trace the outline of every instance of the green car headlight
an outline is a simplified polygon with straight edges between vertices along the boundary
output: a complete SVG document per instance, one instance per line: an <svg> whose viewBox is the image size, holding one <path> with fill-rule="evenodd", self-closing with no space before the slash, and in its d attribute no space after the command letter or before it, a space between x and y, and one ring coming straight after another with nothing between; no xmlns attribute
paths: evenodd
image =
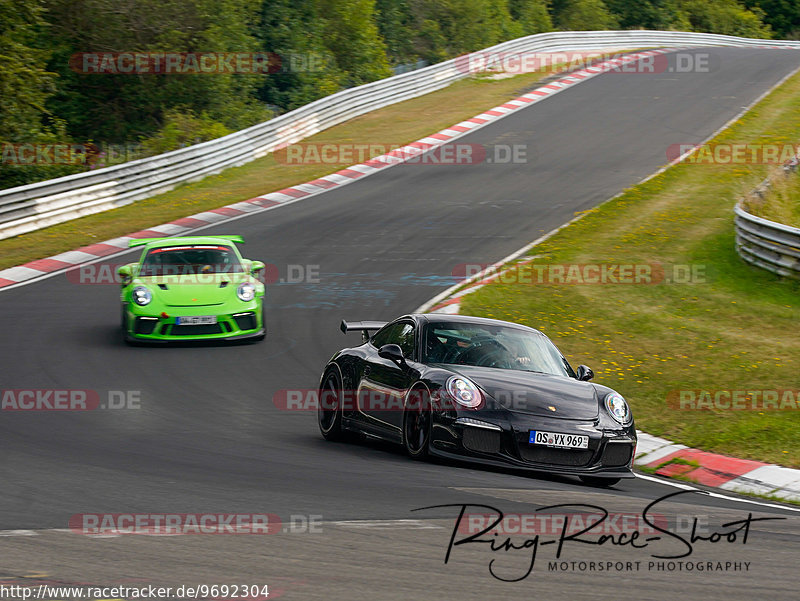
<svg viewBox="0 0 800 601"><path fill-rule="evenodd" d="M240 300L244 302L252 301L255 297L255 286L248 282L246 282L239 285L237 289L237 295Z"/></svg>
<svg viewBox="0 0 800 601"><path fill-rule="evenodd" d="M152 301L152 294L148 288L142 286L138 286L133 289L132 294L132 299L137 305L144 306L148 304Z"/></svg>
<svg viewBox="0 0 800 601"><path fill-rule="evenodd" d="M608 411L617 422L624 425L630 423L631 419L631 411L625 399L619 394L615 392L611 392L606 395L605 400L605 404Z"/></svg>

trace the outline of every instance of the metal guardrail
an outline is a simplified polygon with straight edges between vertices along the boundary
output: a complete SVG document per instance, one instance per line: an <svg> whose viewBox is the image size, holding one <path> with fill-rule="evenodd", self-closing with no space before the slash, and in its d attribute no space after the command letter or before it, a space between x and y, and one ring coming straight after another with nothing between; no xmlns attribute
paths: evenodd
<svg viewBox="0 0 800 601"><path fill-rule="evenodd" d="M745 210L740 202L735 207L736 248L739 255L747 262L782 276L800 279L800 229L785 225L752 215Z"/></svg>
<svg viewBox="0 0 800 601"><path fill-rule="evenodd" d="M115 208L170 190L182 183L194 181L232 166L241 165L328 128L371 111L440 89L470 74L459 58L338 92L268 121L224 137L160 155L105 168L0 191L0 239L32 231L83 216ZM771 41L710 34L650 31L604 31L600 32L556 32L539 34L505 42L478 52L485 53L550 52L585 50L611 50L663 46L758 46L765 45L799 49L800 42Z"/></svg>

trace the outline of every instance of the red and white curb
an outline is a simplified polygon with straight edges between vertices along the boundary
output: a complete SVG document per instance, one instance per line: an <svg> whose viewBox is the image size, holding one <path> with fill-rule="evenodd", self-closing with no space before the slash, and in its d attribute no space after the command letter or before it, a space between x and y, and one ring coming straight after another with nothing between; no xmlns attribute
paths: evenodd
<svg viewBox="0 0 800 601"><path fill-rule="evenodd" d="M634 463L659 476L682 479L702 485L733 492L763 495L785 500L800 501L800 470L751 460L740 459L690 448L637 430L638 439L637 452ZM500 278L508 271L536 257L527 257L522 262L514 261L536 245L578 219L582 215L508 257L444 292L421 307L416 311L443 314L460 314L461 299Z"/></svg>
<svg viewBox="0 0 800 601"><path fill-rule="evenodd" d="M598 75L617 69L621 66L644 58L676 51L681 48L665 48L633 53L603 61L582 69L571 72L530 92L460 123L385 154L312 181L219 208L214 209L140 231L6 269L0 271L0 289L31 282L88 263L126 252L130 239L184 235L255 213L269 210L320 194L353 182L362 177L407 161L412 158L467 134L477 129Z"/></svg>
<svg viewBox="0 0 800 601"><path fill-rule="evenodd" d="M788 468L756 461L740 459L690 448L645 433L639 432L635 464L653 470L657 476L676 477L707 486L735 492L767 495L786 500L800 501L800 470Z"/></svg>

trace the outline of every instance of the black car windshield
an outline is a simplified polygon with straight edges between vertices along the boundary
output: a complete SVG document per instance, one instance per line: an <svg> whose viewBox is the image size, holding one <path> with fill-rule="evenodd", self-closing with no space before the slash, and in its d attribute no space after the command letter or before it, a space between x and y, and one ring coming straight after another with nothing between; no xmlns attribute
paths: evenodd
<svg viewBox="0 0 800 601"><path fill-rule="evenodd" d="M424 351L426 363L478 366L538 372L562 376L574 376L570 367L555 346L542 334L517 328L469 322L448 322L431 322L426 327Z"/></svg>
<svg viewBox="0 0 800 601"><path fill-rule="evenodd" d="M199 274L243 272L242 265L233 249L227 246L209 244L211 245L188 245L156 248L149 251L142 264L140 275L146 276L190 275Z"/></svg>

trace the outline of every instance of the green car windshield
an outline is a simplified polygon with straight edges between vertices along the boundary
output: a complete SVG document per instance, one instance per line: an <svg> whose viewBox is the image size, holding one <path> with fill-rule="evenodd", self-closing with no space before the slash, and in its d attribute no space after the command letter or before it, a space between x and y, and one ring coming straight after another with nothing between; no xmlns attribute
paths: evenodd
<svg viewBox="0 0 800 601"><path fill-rule="evenodd" d="M140 272L140 276L160 276L242 272L243 268L234 250L229 246L210 244L198 244L155 248L150 250L143 261Z"/></svg>
<svg viewBox="0 0 800 601"><path fill-rule="evenodd" d="M573 377L574 373L569 365L554 345L542 334L511 327L477 324L473 322L449 322L429 323L425 329L424 362L457 365L467 365L537 372L561 376Z"/></svg>

